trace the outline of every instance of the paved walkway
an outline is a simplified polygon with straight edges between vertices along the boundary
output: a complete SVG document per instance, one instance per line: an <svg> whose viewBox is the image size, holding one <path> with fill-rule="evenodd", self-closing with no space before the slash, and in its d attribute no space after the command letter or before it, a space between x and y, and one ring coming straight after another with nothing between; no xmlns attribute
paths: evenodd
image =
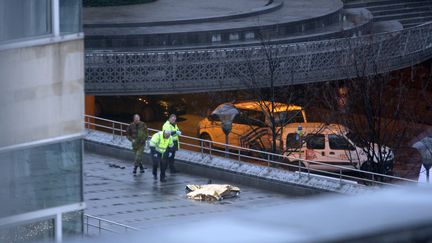
<svg viewBox="0 0 432 243"><path fill-rule="evenodd" d="M114 158L86 152L84 160L84 196L87 206L86 213L88 214L139 228L148 228L179 224L190 222L197 222L203 219L236 211L241 208L245 208L253 210L260 208L267 208L279 205L285 205L301 199L240 185L236 185L242 189L239 197L213 203L192 201L186 198L184 189L186 184L204 184L208 182L208 178L184 174L168 175L168 182L164 183L153 180L149 169L142 175L133 177L131 173L131 164ZM109 162L127 167L125 169L108 167ZM228 183L216 180L212 183Z"/></svg>

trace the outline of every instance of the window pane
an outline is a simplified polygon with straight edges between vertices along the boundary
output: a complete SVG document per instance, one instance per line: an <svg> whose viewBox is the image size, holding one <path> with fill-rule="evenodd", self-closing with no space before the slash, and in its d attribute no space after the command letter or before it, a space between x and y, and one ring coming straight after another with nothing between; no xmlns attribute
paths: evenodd
<svg viewBox="0 0 432 243"><path fill-rule="evenodd" d="M14 226L9 227L0 229L0 242L16 243L21 242L53 242L54 238L54 219L48 219L41 221L22 225Z"/></svg>
<svg viewBox="0 0 432 243"><path fill-rule="evenodd" d="M243 116L240 115L242 114L238 114L234 117L233 122L233 123L238 124L247 124L246 121L245 121Z"/></svg>
<svg viewBox="0 0 432 243"><path fill-rule="evenodd" d="M75 237L78 235L82 234L83 230L83 211L75 211L77 212L72 212L63 214L62 217L62 224L63 236L64 238Z"/></svg>
<svg viewBox="0 0 432 243"><path fill-rule="evenodd" d="M277 124L283 124L287 123L287 112L276 112L275 114L274 112L274 117L276 125Z"/></svg>
<svg viewBox="0 0 432 243"><path fill-rule="evenodd" d="M60 30L61 34L69 34L82 32L81 13L81 0L60 0Z"/></svg>
<svg viewBox="0 0 432 243"><path fill-rule="evenodd" d="M305 122L304 119L303 115L301 110L296 110L292 111L289 111L287 115L287 122L294 123L301 123Z"/></svg>
<svg viewBox="0 0 432 243"><path fill-rule="evenodd" d="M325 147L325 139L324 135L318 134L316 135L310 135L306 136L305 140L306 140L308 150L309 149L324 149Z"/></svg>
<svg viewBox="0 0 432 243"><path fill-rule="evenodd" d="M48 35L51 33L51 0L0 0L0 42L4 42L19 39L24 39Z"/></svg>
<svg viewBox="0 0 432 243"><path fill-rule="evenodd" d="M297 148L297 149L301 147L301 141L299 137L298 137L296 133L289 133L287 136L286 146L288 149Z"/></svg>
<svg viewBox="0 0 432 243"><path fill-rule="evenodd" d="M233 123L248 125L253 126L257 126L264 127L265 125L265 117L264 113L260 111L248 110L239 110L239 114L235 117Z"/></svg>
<svg viewBox="0 0 432 243"><path fill-rule="evenodd" d="M220 120L219 116L215 114L212 114L207 118L211 121L220 121Z"/></svg>
<svg viewBox="0 0 432 243"><path fill-rule="evenodd" d="M350 132L345 135L355 144L360 147L367 147L368 145L368 143L361 137L354 133Z"/></svg>
<svg viewBox="0 0 432 243"><path fill-rule="evenodd" d="M275 114L275 119L278 124L295 123L303 123L304 121L303 116L301 110L295 110L293 111L289 111L279 112Z"/></svg>
<svg viewBox="0 0 432 243"><path fill-rule="evenodd" d="M3 202L0 208L0 218L21 213L68 204L82 202L82 140L78 139L73 141L62 142L54 144L46 145L19 150L0 153L0 162L2 165L2 170L0 170L0 183L2 186L0 190L0 201Z"/></svg>
<svg viewBox="0 0 432 243"><path fill-rule="evenodd" d="M348 140L341 136L330 134L329 136L328 134L329 140L329 145L331 149L340 150L353 150L354 148L349 142Z"/></svg>

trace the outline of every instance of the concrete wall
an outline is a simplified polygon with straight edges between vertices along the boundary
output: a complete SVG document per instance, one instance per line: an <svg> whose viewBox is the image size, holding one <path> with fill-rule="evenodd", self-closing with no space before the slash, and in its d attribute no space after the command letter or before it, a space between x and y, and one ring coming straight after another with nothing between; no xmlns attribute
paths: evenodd
<svg viewBox="0 0 432 243"><path fill-rule="evenodd" d="M83 133L84 91L84 82L83 39L59 43L0 51L0 81L1 85L0 96L0 147L79 133Z"/></svg>

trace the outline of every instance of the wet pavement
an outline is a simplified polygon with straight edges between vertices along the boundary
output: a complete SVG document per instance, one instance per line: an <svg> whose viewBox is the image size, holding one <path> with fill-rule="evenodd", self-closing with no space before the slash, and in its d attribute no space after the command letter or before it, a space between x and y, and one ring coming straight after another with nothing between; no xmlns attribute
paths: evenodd
<svg viewBox="0 0 432 243"><path fill-rule="evenodd" d="M295 197L262 190L242 185L235 185L240 187L241 193L239 197L216 202L198 202L186 198L185 188L186 184L207 184L209 178L181 173L167 176L168 181L164 183L154 180L151 174L151 169L148 165L145 174L132 176L132 163L97 154L86 152L84 159L84 197L87 205L86 214L99 217L138 228L144 228L159 227L165 225L173 225L199 221L214 216L226 215L239 209L246 209L251 210L289 204L302 199ZM127 167L125 169L110 167L109 163ZM224 184L229 182L216 180L212 180L213 183Z"/></svg>

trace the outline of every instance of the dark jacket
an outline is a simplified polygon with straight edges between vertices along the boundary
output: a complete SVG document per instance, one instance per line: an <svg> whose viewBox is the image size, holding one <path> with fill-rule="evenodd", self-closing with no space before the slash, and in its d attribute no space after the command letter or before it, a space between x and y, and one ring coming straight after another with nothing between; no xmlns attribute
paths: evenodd
<svg viewBox="0 0 432 243"><path fill-rule="evenodd" d="M128 126L127 131L127 139L132 142L134 140L135 140L132 144L133 149L134 148L136 147L145 145L146 140L148 136L148 132L147 125L143 122L136 123L138 124L132 123Z"/></svg>

